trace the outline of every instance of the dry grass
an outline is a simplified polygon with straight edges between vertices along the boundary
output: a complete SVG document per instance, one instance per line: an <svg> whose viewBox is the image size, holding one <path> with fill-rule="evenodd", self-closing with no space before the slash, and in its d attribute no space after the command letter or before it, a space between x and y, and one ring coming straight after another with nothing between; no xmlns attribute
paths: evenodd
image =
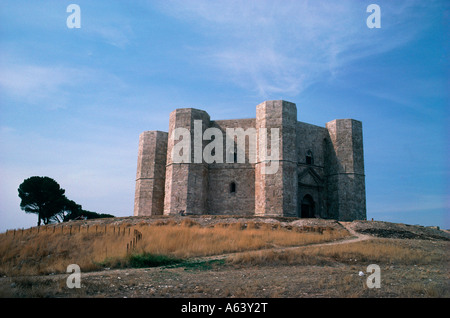
<svg viewBox="0 0 450 318"><path fill-rule="evenodd" d="M38 233L36 228L26 230L24 233L17 231L14 236L12 232L0 235L0 274L13 275L34 275L65 272L68 264L79 264L84 271L94 270L99 268L99 264L105 257L117 257L126 255L126 246L125 239L128 239L128 235L117 235L113 234L112 228L106 227L100 227L88 227L73 228L71 232L69 227L41 227Z"/></svg>
<svg viewBox="0 0 450 318"><path fill-rule="evenodd" d="M39 229L34 228L23 231L9 232L0 234L0 275L12 276L17 275L36 275L54 273L64 273L69 264L78 264L84 272L100 269L107 263L109 267L116 266L122 266L126 264L127 254L127 245L133 238L134 229L143 234L133 252L138 254L147 253L161 255L167 255L179 258L185 258L259 249L274 246L294 246L328 241L342 238L346 236L349 232L330 229L321 230L317 232L301 232L271 225L254 223L217 224L213 227L202 227L190 219L186 219L180 224L173 222L157 223L153 225L141 224L134 226L123 224L119 227L113 225L89 226L44 226Z"/></svg>
<svg viewBox="0 0 450 318"><path fill-rule="evenodd" d="M242 253L228 258L229 264L243 268L260 268L264 267L269 268L315 268L318 279L312 285L315 289L343 297L442 297L446 298L450 297L450 287L448 283L448 243L416 240L376 239L365 241L335 245L302 247L294 250L276 251L272 250ZM357 274L361 271L365 273L368 264L378 264L381 268L381 276L382 286L380 290L366 288L366 274L362 278Z"/></svg>
<svg viewBox="0 0 450 318"><path fill-rule="evenodd" d="M448 261L448 256L444 250L434 249L428 250L415 246L408 246L404 241L388 239L377 239L352 243L322 246L314 246L285 251L273 251L273 250L239 254L229 258L230 262L236 264L269 265L281 264L318 265L332 264L337 262L348 264L362 263L415 265L434 264L443 264Z"/></svg>
<svg viewBox="0 0 450 318"><path fill-rule="evenodd" d="M190 220L186 220L181 225L173 224L153 227L150 229L146 226L137 228L144 233L142 242L139 246L139 251L157 254L167 254L182 258L215 255L233 252L252 250L277 246L296 246L329 241L339 239L349 235L346 230L341 231L330 229L319 232L302 232L286 229L268 224L260 224L252 222L246 224L240 223L227 224L223 223L217 224L213 227L202 227Z"/></svg>

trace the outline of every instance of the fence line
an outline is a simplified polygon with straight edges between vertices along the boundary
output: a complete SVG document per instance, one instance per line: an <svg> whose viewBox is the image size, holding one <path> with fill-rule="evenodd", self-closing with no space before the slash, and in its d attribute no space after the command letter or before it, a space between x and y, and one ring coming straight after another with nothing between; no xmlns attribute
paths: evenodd
<svg viewBox="0 0 450 318"><path fill-rule="evenodd" d="M86 233L93 232L92 225L87 224L83 225L62 224L58 225L43 225L41 230L39 225L36 228L36 233L48 233L50 230L53 234L58 232L58 226L60 227L60 234L70 236L76 232L81 233L82 227L86 227ZM137 248L138 243L142 240L143 236L141 232L136 229L133 229L133 234L131 235L131 226L122 226L124 227L117 226L117 231L115 224L112 228L112 234L115 236L125 236L128 228L128 236L133 236L126 246L127 255ZM25 230L24 228L18 229L7 230L4 235L12 235L15 239L16 235L24 236L24 234L33 234L35 226ZM95 234L102 234L106 235L110 226L106 225L102 228L98 225L95 225ZM108 232L111 233L111 230Z"/></svg>
<svg viewBox="0 0 450 318"><path fill-rule="evenodd" d="M142 233L139 231L135 229L134 230L134 235L132 240L128 243L127 244L127 254L131 253L133 250L137 248L137 244L142 238Z"/></svg>

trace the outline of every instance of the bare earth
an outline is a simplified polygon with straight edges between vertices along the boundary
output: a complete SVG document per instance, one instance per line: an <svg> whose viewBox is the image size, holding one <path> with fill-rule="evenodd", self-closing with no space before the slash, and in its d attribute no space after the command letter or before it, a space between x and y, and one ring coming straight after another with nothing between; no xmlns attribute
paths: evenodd
<svg viewBox="0 0 450 318"><path fill-rule="evenodd" d="M350 260L344 263L335 262L327 265L295 265L282 264L255 266L230 264L225 261L230 254L199 259L190 266L173 266L133 269L108 269L96 272L81 273L81 288L68 289L66 282L69 274L26 277L0 277L0 297L59 297L142 298L146 297L157 298L281 298L378 297L450 297L449 286L450 279L448 261L446 268L435 265L381 265L382 288L368 288L366 284L367 274L366 269L369 264L356 260ZM383 222L340 222L323 220L330 226L344 226L353 236L340 241L312 245L348 244L352 242L381 238L389 238L426 249L436 249L449 252L450 236L447 232L423 227ZM304 247L272 248L277 251L309 248L313 245Z"/></svg>

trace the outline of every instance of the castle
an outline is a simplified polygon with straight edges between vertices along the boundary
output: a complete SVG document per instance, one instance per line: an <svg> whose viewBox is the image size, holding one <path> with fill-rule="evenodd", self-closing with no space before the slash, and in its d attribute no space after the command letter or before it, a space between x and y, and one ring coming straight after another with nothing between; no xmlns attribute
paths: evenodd
<svg viewBox="0 0 450 318"><path fill-rule="evenodd" d="M297 109L295 103L279 100L263 102L256 107L256 118L246 119L212 120L206 111L190 108L176 109L169 116L169 132L147 131L140 134L136 181L134 211L135 216L192 214L200 215L279 216L309 218L325 218L347 221L366 219L365 179L363 151L362 122L352 119L338 119L328 122L325 128L297 121ZM267 154L278 154L268 159L260 155L264 145L261 140L267 141ZM256 154L252 149L253 133L257 141ZM180 132L195 132L180 139ZM245 133L240 135L229 136L228 131ZM203 153L219 160L198 157ZM266 169L271 166L277 168L269 174ZM182 140L187 146L180 151ZM213 141L210 131L216 134ZM233 146L225 143L231 140ZM179 157L184 155L184 160L180 161Z"/></svg>

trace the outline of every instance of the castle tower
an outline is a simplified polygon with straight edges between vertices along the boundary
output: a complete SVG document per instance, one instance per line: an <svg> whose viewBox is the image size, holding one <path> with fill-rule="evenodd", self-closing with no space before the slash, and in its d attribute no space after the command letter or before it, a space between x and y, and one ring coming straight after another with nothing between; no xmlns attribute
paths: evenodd
<svg viewBox="0 0 450 318"><path fill-rule="evenodd" d="M146 131L141 134L139 138L139 144L137 168L134 208L134 215L162 215L164 208L164 189L165 181L166 159L167 143L168 133L159 131Z"/></svg>
<svg viewBox="0 0 450 318"><path fill-rule="evenodd" d="M258 144L257 151L258 157L255 167L255 215L262 216L266 215L277 216L297 216L297 175L296 138L297 110L295 104L280 100L275 101L267 101L258 105L256 109L256 128L258 136ZM277 129L279 134L278 144L279 156L269 163L261 157L261 146L266 147L269 155L273 155L272 140L273 133L272 128ZM261 145L260 142L262 140L264 131L267 131L267 140L266 145ZM278 170L274 173L270 172L269 165L278 165Z"/></svg>
<svg viewBox="0 0 450 318"><path fill-rule="evenodd" d="M191 214L205 214L207 207L208 173L208 166L202 161L203 141L203 132L209 127L210 117L205 111L190 108L174 110L170 115L167 154L166 176L164 206L164 214L169 215L178 214L182 211ZM189 140L189 148L183 148L182 152L189 151L188 159L182 162L178 160L174 160L174 151L178 142ZM176 128L183 128L188 134L185 139L175 135Z"/></svg>
<svg viewBox="0 0 450 318"><path fill-rule="evenodd" d="M326 160L328 203L329 201L328 211L329 215L341 221L366 220L365 180L364 169L363 141L362 136L362 122L351 119L338 119L329 122L326 124L331 142L327 150Z"/></svg>

